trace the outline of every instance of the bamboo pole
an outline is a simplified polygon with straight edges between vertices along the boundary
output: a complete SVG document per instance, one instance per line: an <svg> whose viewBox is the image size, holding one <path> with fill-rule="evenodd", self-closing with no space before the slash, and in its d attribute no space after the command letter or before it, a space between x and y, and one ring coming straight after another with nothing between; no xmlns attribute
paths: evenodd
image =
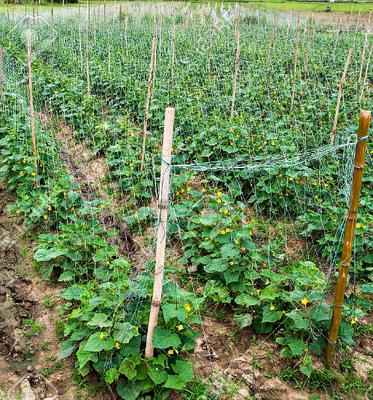
<svg viewBox="0 0 373 400"><path fill-rule="evenodd" d="M32 66L31 43L30 20L28 20L28 27L26 33L27 48L28 70L28 78L29 94L30 116L31 133L32 145L32 151L34 159L35 172L36 174L38 169L37 160L36 140L35 135L35 118L34 113L33 96L32 73Z"/></svg>
<svg viewBox="0 0 373 400"><path fill-rule="evenodd" d="M158 225L157 234L156 263L154 273L154 281L153 292L146 343L145 354L145 358L152 358L154 354L153 341L154 333L157 323L158 315L161 303L165 256L167 228L168 207L168 203L170 183L170 173L174 118L175 111L174 108L166 108L163 142L161 171L158 210Z"/></svg>
<svg viewBox="0 0 373 400"><path fill-rule="evenodd" d="M291 106L291 110L293 109L296 92L296 82L297 74L298 56L299 52L300 34L300 28L299 19L297 20L296 35L296 44L294 52L294 58L293 77L293 85L292 89Z"/></svg>
<svg viewBox="0 0 373 400"><path fill-rule="evenodd" d="M172 46L171 63L171 67L172 83L174 83L174 78L175 60L175 48L176 36L176 32L175 21L173 21L172 36L172 43L171 48Z"/></svg>
<svg viewBox="0 0 373 400"><path fill-rule="evenodd" d="M81 72L83 75L84 68L83 59L83 55L82 38L82 34L81 27L79 24L79 52L80 58Z"/></svg>
<svg viewBox="0 0 373 400"><path fill-rule="evenodd" d="M210 75L211 71L211 59L212 47L214 32L214 21L211 13L210 15L210 36L208 52L208 57L207 64L208 72Z"/></svg>
<svg viewBox="0 0 373 400"><path fill-rule="evenodd" d="M341 100L343 87L347 74L352 55L353 51L353 48L350 48L346 60L343 73L341 78L339 87L337 100L336 109L334 120L333 127L331 134L331 138L330 142L332 146L333 145L335 140L335 136L337 131L338 120Z"/></svg>
<svg viewBox="0 0 373 400"><path fill-rule="evenodd" d="M373 47L373 43L370 48L370 50L368 56L365 73L363 83L361 90L361 92L359 98L359 103L362 99L363 95L367 80L368 73L371 59L372 55Z"/></svg>
<svg viewBox="0 0 373 400"><path fill-rule="evenodd" d="M275 17L274 16L273 21L272 30L268 47L267 59L266 64L267 68L268 68L271 62L272 48L274 39L275 39L277 28Z"/></svg>
<svg viewBox="0 0 373 400"><path fill-rule="evenodd" d="M87 90L87 94L90 95L90 90L91 92L90 85L90 78L89 59L89 38L90 18L90 4L88 0L87 1L87 12L86 31L86 47L85 51L86 61L86 70Z"/></svg>
<svg viewBox="0 0 373 400"><path fill-rule="evenodd" d="M366 47L367 45L368 35L369 34L365 33L363 49L360 64L360 69L358 82L360 83L361 81L363 70L364 63L365 59Z"/></svg>
<svg viewBox="0 0 373 400"><path fill-rule="evenodd" d="M239 19L239 15L238 17L236 31L236 47L235 66L234 77L232 95L231 110L230 115L231 119L234 115L235 109L236 96L237 84L239 70L240 56L240 34Z"/></svg>
<svg viewBox="0 0 373 400"><path fill-rule="evenodd" d="M148 77L147 90L147 94L145 106L145 110L143 128L143 134L142 147L140 167L140 171L143 171L144 165L146 146L146 139L147 131L148 117L149 109L151 94L152 80L153 74L154 56L156 45L156 34L153 37L149 67Z"/></svg>
<svg viewBox="0 0 373 400"><path fill-rule="evenodd" d="M354 239L355 223L357 216L360 195L362 184L362 180L368 137L367 139L371 116L370 112L362 110L360 113L357 139L357 144L355 150L355 159L350 198L350 202L347 220L345 230L343 247L341 261L341 267L339 271L336 290L333 307L333 312L326 351L326 366L330 367L334 358L335 350L344 304L344 298L347 282L347 278L352 256L352 251Z"/></svg>

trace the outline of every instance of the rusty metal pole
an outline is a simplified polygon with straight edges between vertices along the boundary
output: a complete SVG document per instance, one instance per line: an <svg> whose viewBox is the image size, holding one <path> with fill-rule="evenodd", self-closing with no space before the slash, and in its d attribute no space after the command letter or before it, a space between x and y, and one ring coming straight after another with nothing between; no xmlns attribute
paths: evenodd
<svg viewBox="0 0 373 400"><path fill-rule="evenodd" d="M352 251L354 239L355 223L357 216L360 195L362 184L362 180L368 137L368 133L371 116L371 112L362 110L360 113L357 139L357 143L355 151L355 157L349 208L345 230L343 247L341 261L341 267L339 271L333 307L333 311L326 350L326 366L330 367L334 358L335 350L344 304L344 299L346 288L347 278L352 256Z"/></svg>

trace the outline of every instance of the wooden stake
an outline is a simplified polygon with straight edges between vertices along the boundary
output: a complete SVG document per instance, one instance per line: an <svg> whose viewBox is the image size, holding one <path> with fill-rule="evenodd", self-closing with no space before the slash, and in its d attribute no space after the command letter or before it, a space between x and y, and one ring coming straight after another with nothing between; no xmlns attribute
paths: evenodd
<svg viewBox="0 0 373 400"><path fill-rule="evenodd" d="M232 118L234 115L235 109L236 93L238 76L240 59L240 32L239 23L237 20L236 37L236 51L235 64L235 68L233 86L232 99L230 117Z"/></svg>
<svg viewBox="0 0 373 400"><path fill-rule="evenodd" d="M158 213L157 245L156 250L156 263L154 273L154 281L153 292L146 343L145 354L145 358L152 358L154 355L153 340L155 328L157 324L158 315L161 303L163 279L164 272L165 256L167 229L168 207L168 203L170 183L171 155L172 147L175 108L166 108L165 121L163 141L161 170L159 196Z"/></svg>
<svg viewBox="0 0 373 400"><path fill-rule="evenodd" d="M361 90L361 92L359 98L359 102L360 102L363 96L363 94L365 87L367 79L369 68L370 62L372 55L373 47L373 43L370 48L370 50L368 56L366 68L364 77L363 84Z"/></svg>
<svg viewBox="0 0 373 400"><path fill-rule="evenodd" d="M83 73L84 67L83 62L83 58L82 41L82 36L81 27L79 24L79 49L80 59L81 69L81 73Z"/></svg>
<svg viewBox="0 0 373 400"><path fill-rule="evenodd" d="M267 67L269 66L271 62L272 48L274 39L276 34L277 28L275 17L273 19L272 32L270 37L270 41L268 46L267 61Z"/></svg>
<svg viewBox="0 0 373 400"><path fill-rule="evenodd" d="M362 55L360 63L360 69L358 82L360 83L361 81L363 69L365 59L365 55L366 49L368 39L368 35L369 34L365 33L364 43L363 48Z"/></svg>
<svg viewBox="0 0 373 400"><path fill-rule="evenodd" d="M175 21L173 21L172 36L172 46L171 44L172 49L171 62L171 73L173 81L174 81L174 77L175 61L175 48L176 36L176 32Z"/></svg>
<svg viewBox="0 0 373 400"><path fill-rule="evenodd" d="M296 92L296 85L297 73L298 55L299 51L300 35L300 30L299 19L297 20L296 35L296 44L294 52L294 59L293 78L292 96L291 101L291 111L293 108Z"/></svg>
<svg viewBox="0 0 373 400"><path fill-rule="evenodd" d="M90 79L89 60L89 38L90 18L90 5L88 0L87 1L87 12L86 31L86 70L87 90L87 94L90 95Z"/></svg>
<svg viewBox="0 0 373 400"><path fill-rule="evenodd" d="M367 139L371 115L369 111L361 111L360 114L357 139L358 139L355 151L355 159L350 198L350 202L347 220L345 230L343 247L341 261L341 267L339 271L335 296L334 299L333 312L326 351L326 366L330 367L334 358L335 350L344 304L344 299L348 273L351 261L353 244L354 240L355 223L357 216L360 195L362 184L362 180L368 137Z"/></svg>
<svg viewBox="0 0 373 400"><path fill-rule="evenodd" d="M214 21L211 13L210 16L210 38L208 52L208 57L207 64L208 72L210 75L211 71L211 59L212 47L213 39L214 25Z"/></svg>
<svg viewBox="0 0 373 400"><path fill-rule="evenodd" d="M154 57L156 45L156 35L154 35L152 44L150 61L149 68L148 76L147 95L146 99L144 119L143 128L143 139L141 156L140 171L143 171L145 158L146 144L147 126L149 109L151 94L152 81L153 73Z"/></svg>
<svg viewBox="0 0 373 400"><path fill-rule="evenodd" d="M335 140L335 136L337 131L338 120L340 108L341 99L342 95L342 91L344 83L348 70L353 51L353 48L350 48L347 56L343 73L340 82L338 93L336 109L331 137L330 144L333 145Z"/></svg>
<svg viewBox="0 0 373 400"><path fill-rule="evenodd" d="M32 144L32 151L34 158L35 173L37 173L38 168L37 161L36 139L35 136L35 119L34 114L33 97L32 74L32 68L31 61L32 63L31 50L31 37L30 26L30 22L28 19L28 27L26 32L27 48L28 70L28 79L29 93L30 115L31 134Z"/></svg>

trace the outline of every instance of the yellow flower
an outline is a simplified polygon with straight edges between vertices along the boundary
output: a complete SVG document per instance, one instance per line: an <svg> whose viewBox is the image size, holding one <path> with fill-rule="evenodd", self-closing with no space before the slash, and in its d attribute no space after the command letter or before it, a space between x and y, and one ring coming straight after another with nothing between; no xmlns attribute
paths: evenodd
<svg viewBox="0 0 373 400"><path fill-rule="evenodd" d="M116 342L115 347L118 351L120 348L120 343L118 342Z"/></svg>
<svg viewBox="0 0 373 400"><path fill-rule="evenodd" d="M187 190L188 192L192 190L192 187L187 187Z"/></svg>
<svg viewBox="0 0 373 400"><path fill-rule="evenodd" d="M205 193L206 191L205 187L204 189L203 187L201 190L202 193Z"/></svg>
<svg viewBox="0 0 373 400"><path fill-rule="evenodd" d="M23 175L23 171L21 171L20 170L19 175Z"/></svg>
<svg viewBox="0 0 373 400"><path fill-rule="evenodd" d="M226 233L232 232L231 231L231 229L230 228L226 228Z"/></svg>
<svg viewBox="0 0 373 400"><path fill-rule="evenodd" d="M192 306L190 304L186 304L184 307L185 311L188 312L188 313L192 311Z"/></svg>
<svg viewBox="0 0 373 400"><path fill-rule="evenodd" d="M178 190L176 193L176 196L179 196L180 192Z"/></svg>
<svg viewBox="0 0 373 400"><path fill-rule="evenodd" d="M291 181L293 181L293 178L291 177L288 179Z"/></svg>
<svg viewBox="0 0 373 400"><path fill-rule="evenodd" d="M173 349L169 349L167 352L168 355L173 355L174 354L174 350Z"/></svg>
<svg viewBox="0 0 373 400"><path fill-rule="evenodd" d="M182 331L184 328L182 324L181 324L177 326L176 327L178 331Z"/></svg>
<svg viewBox="0 0 373 400"><path fill-rule="evenodd" d="M256 293L259 295L261 291L260 289L256 289Z"/></svg>
<svg viewBox="0 0 373 400"><path fill-rule="evenodd" d="M319 197L320 196L316 195L314 197L315 200L319 199Z"/></svg>
<svg viewBox="0 0 373 400"><path fill-rule="evenodd" d="M330 184L326 183L324 185L325 188L329 187L329 185Z"/></svg>
<svg viewBox="0 0 373 400"><path fill-rule="evenodd" d="M222 211L224 215L227 215L228 214L228 210L224 210Z"/></svg>
<svg viewBox="0 0 373 400"><path fill-rule="evenodd" d="M206 213L202 210L200 214L200 215L204 215Z"/></svg>
<svg viewBox="0 0 373 400"><path fill-rule="evenodd" d="M48 206L48 211L51 211L52 210L51 206Z"/></svg>
<svg viewBox="0 0 373 400"><path fill-rule="evenodd" d="M271 143L272 147L273 146L275 145L275 141L272 140Z"/></svg>
<svg viewBox="0 0 373 400"><path fill-rule="evenodd" d="M226 234L226 230L225 229L221 229L223 230L220 230L220 234L225 235Z"/></svg>
<svg viewBox="0 0 373 400"><path fill-rule="evenodd" d="M31 174L32 176L36 176L36 172L32 172Z"/></svg>
<svg viewBox="0 0 373 400"><path fill-rule="evenodd" d="M105 333L104 332L100 332L99 338L102 340L105 338Z"/></svg>
<svg viewBox="0 0 373 400"><path fill-rule="evenodd" d="M353 317L355 318L352 318L351 323L351 325L353 325L357 323L358 322L358 318L357 317Z"/></svg>
<svg viewBox="0 0 373 400"><path fill-rule="evenodd" d="M265 282L265 284L266 286L270 284L270 282L268 278Z"/></svg>
<svg viewBox="0 0 373 400"><path fill-rule="evenodd" d="M26 164L26 160L25 157L22 161L23 164Z"/></svg>
<svg viewBox="0 0 373 400"><path fill-rule="evenodd" d="M304 298L301 300L301 304L305 306L307 306L307 305L309 302L310 301L306 298Z"/></svg>
<svg viewBox="0 0 373 400"><path fill-rule="evenodd" d="M185 189L181 189L181 191L179 192L184 193L185 191Z"/></svg>
<svg viewBox="0 0 373 400"><path fill-rule="evenodd" d="M231 261L228 263L232 266L235 264L233 263L235 262Z"/></svg>
<svg viewBox="0 0 373 400"><path fill-rule="evenodd" d="M217 198L216 200L219 205L222 201L220 198Z"/></svg>
<svg viewBox="0 0 373 400"><path fill-rule="evenodd" d="M48 215L44 215L43 218L44 220L48 220Z"/></svg>
<svg viewBox="0 0 373 400"><path fill-rule="evenodd" d="M271 311L274 311L275 310L275 306L273 305L271 305L270 308Z"/></svg>
<svg viewBox="0 0 373 400"><path fill-rule="evenodd" d="M247 249L243 246L240 247L241 251L245 251Z"/></svg>
<svg viewBox="0 0 373 400"><path fill-rule="evenodd" d="M218 191L217 194L217 195L219 198L222 194L222 192Z"/></svg>
<svg viewBox="0 0 373 400"><path fill-rule="evenodd" d="M361 223L357 223L356 226L357 230L358 229L362 228L362 224Z"/></svg>

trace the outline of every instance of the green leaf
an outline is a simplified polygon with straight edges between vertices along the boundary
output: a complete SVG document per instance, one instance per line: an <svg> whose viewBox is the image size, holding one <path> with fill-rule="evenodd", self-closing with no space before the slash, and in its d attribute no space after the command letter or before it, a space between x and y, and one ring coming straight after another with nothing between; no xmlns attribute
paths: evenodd
<svg viewBox="0 0 373 400"><path fill-rule="evenodd" d="M229 265L228 262L222 259L214 259L209 264L204 267L204 269L207 273L222 272L226 271L227 270Z"/></svg>
<svg viewBox="0 0 373 400"><path fill-rule="evenodd" d="M98 327L102 328L105 327L109 327L113 324L112 323L111 321L107 321L108 316L106 314L102 313L98 313L93 316L93 317L88 323L87 321L87 326L92 327Z"/></svg>
<svg viewBox="0 0 373 400"><path fill-rule="evenodd" d="M105 374L105 382L111 384L116 381L117 381L119 377L119 373L117 369L116 368L112 368L108 370L107 370Z"/></svg>
<svg viewBox="0 0 373 400"><path fill-rule="evenodd" d="M173 348L177 348L180 346L181 342L179 336L175 333L174 333L170 330L159 327L156 327L154 334L153 340L153 344L154 348L159 349L164 349L172 347Z"/></svg>
<svg viewBox="0 0 373 400"><path fill-rule="evenodd" d="M79 285L76 284L71 286L67 289L61 294L61 297L66 300L79 300L80 298L81 293L83 293L84 289Z"/></svg>
<svg viewBox="0 0 373 400"><path fill-rule="evenodd" d="M117 384L116 388L117 392L122 399L127 400L136 400L139 395L140 395L141 391L141 384L138 382L131 382L127 383L127 381L123 379L120 379Z"/></svg>
<svg viewBox="0 0 373 400"><path fill-rule="evenodd" d="M169 375L167 380L164 386L166 388L178 390L180 390L184 389L186 385L186 381L179 375Z"/></svg>
<svg viewBox="0 0 373 400"><path fill-rule="evenodd" d="M301 312L297 310L293 310L290 312L285 314L287 317L291 319L294 323L294 328L297 329L301 330L304 329L308 329L310 325L309 321L307 319L303 318L303 316Z"/></svg>
<svg viewBox="0 0 373 400"><path fill-rule="evenodd" d="M81 344L77 352L76 353L79 364L79 367L82 368L91 361L94 363L98 361L98 357L97 353L89 352L84 351L83 349L85 345L86 344Z"/></svg>
<svg viewBox="0 0 373 400"><path fill-rule="evenodd" d="M303 374L309 378L310 378L313 371L313 365L311 357L308 355L306 355L303 359L302 364L299 369Z"/></svg>
<svg viewBox="0 0 373 400"><path fill-rule="evenodd" d="M140 357L138 356L133 356L123 359L123 360L119 368L119 372L123 374L130 380L131 380L136 377L137 373L137 366L140 362Z"/></svg>
<svg viewBox="0 0 373 400"><path fill-rule="evenodd" d="M108 351L114 348L115 344L114 340L106 334L105 335L103 339L100 338L100 332L99 332L92 334L89 338L84 348L84 351L91 352L99 352L103 350L104 350Z"/></svg>
<svg viewBox="0 0 373 400"><path fill-rule="evenodd" d="M273 323L278 321L282 318L283 314L281 311L270 310L269 306L268 308L267 306L264 310L263 314L262 323L269 322L269 323Z"/></svg>
<svg viewBox="0 0 373 400"><path fill-rule="evenodd" d="M35 253L34 255L34 259L39 262L42 262L49 261L67 253L67 252L66 248L65 250L59 249L60 250L54 249L38 249Z"/></svg>
<svg viewBox="0 0 373 400"><path fill-rule="evenodd" d="M76 340L72 340L70 339L61 343L59 353L59 359L61 360L66 358L70 356L73 352L76 347Z"/></svg>
<svg viewBox="0 0 373 400"><path fill-rule="evenodd" d="M248 307L260 304L259 303L259 299L255 298L252 296L248 294L243 293L236 297L235 302L239 305L241 305L247 307Z"/></svg>
<svg viewBox="0 0 373 400"><path fill-rule="evenodd" d="M187 316L187 313L184 308L179 304L164 304L162 307L163 314L163 318L167 324L172 318L176 318L180 321L184 323Z"/></svg>
<svg viewBox="0 0 373 400"><path fill-rule="evenodd" d="M133 338L139 336L138 327L134 326L127 322L117 322L114 327L114 331L113 336L115 341L117 341L123 344L128 344L131 340Z"/></svg>
<svg viewBox="0 0 373 400"><path fill-rule="evenodd" d="M222 246L220 252L223 259L227 260L235 258L239 256L240 254L240 252L236 245L230 244L226 244Z"/></svg>
<svg viewBox="0 0 373 400"><path fill-rule="evenodd" d="M359 286L360 291L363 293L368 294L372 294L373 292L373 284L367 283L365 284L363 284Z"/></svg>
<svg viewBox="0 0 373 400"><path fill-rule="evenodd" d="M253 318L252 314L247 313L245 314L234 314L234 320L237 325L242 329L251 325L253 320Z"/></svg>
<svg viewBox="0 0 373 400"><path fill-rule="evenodd" d="M288 345L291 351L293 356L300 356L304 354L304 351L307 347L306 343L303 340L299 339L289 338L288 341Z"/></svg>
<svg viewBox="0 0 373 400"><path fill-rule="evenodd" d="M148 371L148 374L149 376L156 385L158 385L167 381L168 377L168 375L166 371L156 366L151 366Z"/></svg>
<svg viewBox="0 0 373 400"><path fill-rule="evenodd" d="M192 380L194 375L193 370L193 364L190 362L186 360L180 360L178 359L172 366L173 371L179 375L185 382L190 381Z"/></svg>

